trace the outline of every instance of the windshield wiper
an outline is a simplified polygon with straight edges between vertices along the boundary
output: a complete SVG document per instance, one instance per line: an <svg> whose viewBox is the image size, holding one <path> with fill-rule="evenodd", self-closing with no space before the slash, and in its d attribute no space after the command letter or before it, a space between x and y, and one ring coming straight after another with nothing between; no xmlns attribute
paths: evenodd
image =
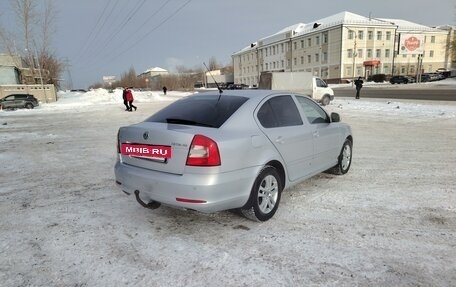
<svg viewBox="0 0 456 287"><path fill-rule="evenodd" d="M169 123L174 124L178 124L191 125L209 127L216 127L214 126L209 124L197 122L192 120L183 119L175 118L166 118L166 122Z"/></svg>

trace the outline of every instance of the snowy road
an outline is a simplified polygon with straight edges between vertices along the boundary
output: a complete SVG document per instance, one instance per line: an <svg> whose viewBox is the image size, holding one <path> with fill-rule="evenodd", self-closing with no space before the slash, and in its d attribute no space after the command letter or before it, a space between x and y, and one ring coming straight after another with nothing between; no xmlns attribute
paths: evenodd
<svg viewBox="0 0 456 287"><path fill-rule="evenodd" d="M156 210L143 209L133 198L122 193L114 184L113 167L116 156L116 135L118 127L139 121L170 102L138 102L138 112L124 112L120 104L102 103L65 108L43 108L30 111L0 112L0 286L354 286L456 286L456 103L396 102L363 99L359 101L339 99L327 109L340 112L342 120L352 125L354 136L354 152L352 168L346 176L319 175L283 193L280 208L273 219L264 223L256 223L229 212L205 214L162 207Z"/></svg>

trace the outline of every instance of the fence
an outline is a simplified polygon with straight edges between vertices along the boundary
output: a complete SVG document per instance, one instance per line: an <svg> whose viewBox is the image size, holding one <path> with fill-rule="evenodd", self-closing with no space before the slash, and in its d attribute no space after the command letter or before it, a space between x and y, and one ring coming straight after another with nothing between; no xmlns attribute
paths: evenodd
<svg viewBox="0 0 456 287"><path fill-rule="evenodd" d="M0 98L13 94L30 94L37 98L39 102L44 103L48 103L57 101L57 96L56 91L54 85L0 85Z"/></svg>

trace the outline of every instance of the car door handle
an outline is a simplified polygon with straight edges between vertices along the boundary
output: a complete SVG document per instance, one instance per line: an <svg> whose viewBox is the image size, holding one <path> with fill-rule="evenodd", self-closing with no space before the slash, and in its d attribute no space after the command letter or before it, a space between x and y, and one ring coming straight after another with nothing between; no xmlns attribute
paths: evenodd
<svg viewBox="0 0 456 287"><path fill-rule="evenodd" d="M283 138L284 137L280 136L276 138L275 141L276 143L283 144L285 143Z"/></svg>
<svg viewBox="0 0 456 287"><path fill-rule="evenodd" d="M318 131L314 131L313 133L313 137L319 137L319 132Z"/></svg>

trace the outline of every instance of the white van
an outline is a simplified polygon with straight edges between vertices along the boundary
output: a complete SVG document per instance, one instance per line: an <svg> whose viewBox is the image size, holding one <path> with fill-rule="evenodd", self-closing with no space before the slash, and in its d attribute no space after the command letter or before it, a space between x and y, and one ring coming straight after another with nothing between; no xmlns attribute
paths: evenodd
<svg viewBox="0 0 456 287"><path fill-rule="evenodd" d="M328 86L325 81L318 77L314 76L309 72L262 72L260 76L259 88L262 89L281 90L285 90L297 92L308 95L323 105L328 105L334 98L334 91L330 88Z"/></svg>

